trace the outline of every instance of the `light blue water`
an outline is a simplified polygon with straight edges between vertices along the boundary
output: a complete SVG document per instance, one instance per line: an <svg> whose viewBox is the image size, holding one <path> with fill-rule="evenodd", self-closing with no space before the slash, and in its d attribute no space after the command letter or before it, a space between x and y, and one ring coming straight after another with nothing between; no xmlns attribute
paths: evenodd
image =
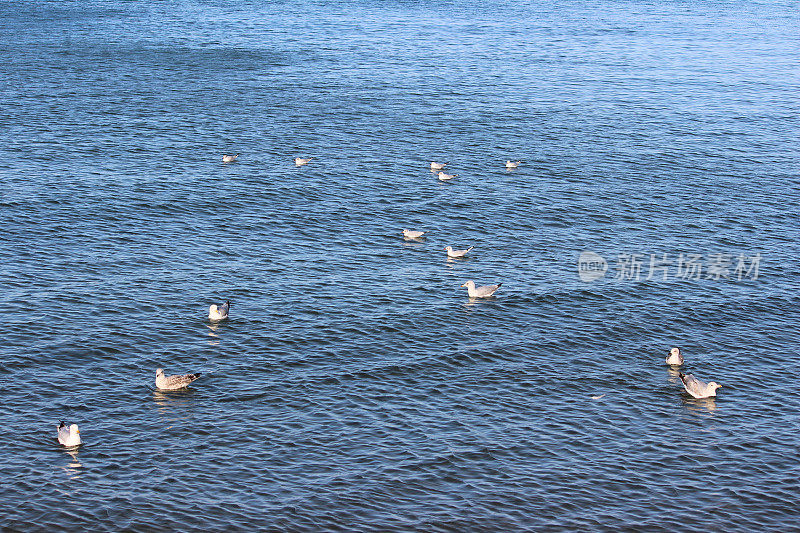
<svg viewBox="0 0 800 533"><path fill-rule="evenodd" d="M797 3L467 2L0 2L0 190L3 332L0 363L5 455L0 467L0 526L5 530L379 530L383 531L570 530L798 530L800 318ZM692 400L663 360L672 345L683 348L686 372L723 384L716 399ZM186 391L165 394L153 390L156 367L204 375ZM581 282L577 259L584 250L602 255L610 269L601 280ZM80 424L84 445L65 452L54 440L60 419ZM460 286L467 279L504 285L493 299L471 301ZM206 320L208 304L231 299L231 320L215 325ZM702 255L700 280L679 276L680 255ZM639 279L615 279L631 253L643 262ZM714 253L730 259L726 278L707 277ZM427 168L435 159L460 176L442 184ZM476 247L465 260L446 261L445 245ZM424 242L404 242L402 228L428 230ZM651 254L672 262L648 281ZM735 275L739 256L760 271ZM311 165L294 167L294 156L314 156ZM524 161L515 172L503 168L507 159ZM233 165L220 162L228 152L242 154Z"/></svg>

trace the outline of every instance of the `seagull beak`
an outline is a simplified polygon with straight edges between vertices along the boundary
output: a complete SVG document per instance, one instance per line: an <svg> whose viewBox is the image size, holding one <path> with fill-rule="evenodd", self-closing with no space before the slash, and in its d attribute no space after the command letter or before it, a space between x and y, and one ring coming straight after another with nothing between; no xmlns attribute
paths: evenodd
<svg viewBox="0 0 800 533"><path fill-rule="evenodd" d="M466 285L467 284L462 284L461 287L465 287Z"/></svg>

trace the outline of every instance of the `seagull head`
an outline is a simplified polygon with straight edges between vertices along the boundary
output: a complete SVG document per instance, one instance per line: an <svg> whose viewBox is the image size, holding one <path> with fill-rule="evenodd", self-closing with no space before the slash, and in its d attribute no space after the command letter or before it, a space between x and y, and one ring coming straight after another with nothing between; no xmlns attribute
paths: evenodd
<svg viewBox="0 0 800 533"><path fill-rule="evenodd" d="M474 287L474 282L473 280L469 280L460 286L463 287L468 287L466 288Z"/></svg>
<svg viewBox="0 0 800 533"><path fill-rule="evenodd" d="M80 434L80 432L77 424L71 424L69 429L70 431L71 432L69 433Z"/></svg>
<svg viewBox="0 0 800 533"><path fill-rule="evenodd" d="M716 384L718 383L712 381L708 383L709 387L713 387L714 391L715 391L720 388L722 388L723 387L719 384Z"/></svg>
<svg viewBox="0 0 800 533"><path fill-rule="evenodd" d="M452 252L452 250L453 250L451 246L448 246L444 248L445 251Z"/></svg>
<svg viewBox="0 0 800 533"><path fill-rule="evenodd" d="M680 349L676 347L672 347L669 353L671 357L672 356L680 356Z"/></svg>
<svg viewBox="0 0 800 533"><path fill-rule="evenodd" d="M156 376L163 375L163 369L159 368L156 371Z"/></svg>

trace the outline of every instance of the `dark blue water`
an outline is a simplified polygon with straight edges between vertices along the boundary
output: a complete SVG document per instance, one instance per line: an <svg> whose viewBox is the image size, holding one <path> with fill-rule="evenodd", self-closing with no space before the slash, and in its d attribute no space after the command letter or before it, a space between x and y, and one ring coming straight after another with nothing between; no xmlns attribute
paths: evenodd
<svg viewBox="0 0 800 533"><path fill-rule="evenodd" d="M0 215L2 334L0 376L5 455L0 465L0 526L5 530L374 530L387 531L638 530L800 530L800 386L800 263L797 3L793 2L464 2L0 2ZM715 399L693 400L663 361L671 345L683 348L686 372L724 385ZM204 374L185 392L154 391L155 368ZM602 278L582 282L577 258L586 250L600 255L608 267ZM60 419L79 424L84 445L65 451L54 440ZM494 298L470 301L461 283L504 283ZM231 299L231 320L214 325L206 320L209 303ZM428 169L430 161L446 161L457 178L442 184ZM465 260L446 260L445 245L476 247ZM402 240L403 228L429 231L422 243ZM309 166L294 167L295 156L314 156ZM524 161L515 172L503 168L508 159ZM239 152L236 163L222 164L221 155Z"/></svg>

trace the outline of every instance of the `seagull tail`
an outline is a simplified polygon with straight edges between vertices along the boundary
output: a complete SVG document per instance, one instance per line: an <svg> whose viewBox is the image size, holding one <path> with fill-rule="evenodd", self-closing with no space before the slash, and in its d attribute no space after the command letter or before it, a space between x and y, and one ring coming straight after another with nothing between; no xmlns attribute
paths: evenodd
<svg viewBox="0 0 800 533"><path fill-rule="evenodd" d="M684 384L685 382L686 375L681 372L679 372L679 377Z"/></svg>
<svg viewBox="0 0 800 533"><path fill-rule="evenodd" d="M474 247L475 246L470 246L466 251L468 252L472 250Z"/></svg>
<svg viewBox="0 0 800 533"><path fill-rule="evenodd" d="M201 376L201 373L197 372L199 373L194 373L189 375L189 376L191 379L193 381L197 379Z"/></svg>
<svg viewBox="0 0 800 533"><path fill-rule="evenodd" d="M497 286L499 288L501 287L503 283L498 283Z"/></svg>

